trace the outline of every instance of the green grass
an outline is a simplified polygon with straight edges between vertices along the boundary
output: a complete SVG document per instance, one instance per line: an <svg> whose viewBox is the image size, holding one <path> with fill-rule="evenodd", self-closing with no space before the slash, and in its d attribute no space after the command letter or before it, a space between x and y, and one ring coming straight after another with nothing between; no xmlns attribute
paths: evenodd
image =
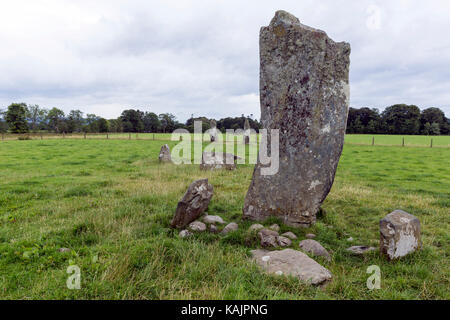
<svg viewBox="0 0 450 320"><path fill-rule="evenodd" d="M345 145L334 185L324 204L327 214L312 228L297 230L282 225L282 231L294 231L299 237L294 246L309 232L317 233L317 238L332 254L332 262L316 259L333 273L333 281L324 288L309 287L295 279L265 275L249 260L249 250L259 246L254 236L245 231L252 223L241 221L242 205L252 174L252 165L239 165L236 171L201 172L197 165L159 165L157 157L163 141L139 140L104 140L55 139L45 140L4 141L0 143L0 299L281 299L449 299L450 187L450 148L411 148ZM240 231L224 236L203 233L183 241L169 225L178 201L192 181L206 176L214 186L214 195L207 212L239 223ZM378 226L379 220L394 209L402 209L420 217L424 249L398 261L388 262L375 251L361 258L348 254L344 248L357 244L378 246L379 235ZM382 278L380 290L369 291L366 286L366 268L371 265L380 265ZM70 290L66 288L67 266L75 264L81 268L81 290ZM59 252L59 248L70 248L71 252ZM351 236L355 239L351 244L346 239ZM270 219L266 225L276 222Z"/></svg>

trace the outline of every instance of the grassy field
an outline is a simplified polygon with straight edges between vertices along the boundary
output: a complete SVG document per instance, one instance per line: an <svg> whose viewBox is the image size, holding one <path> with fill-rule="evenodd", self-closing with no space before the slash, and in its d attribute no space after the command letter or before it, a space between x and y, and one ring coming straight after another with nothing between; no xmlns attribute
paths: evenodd
<svg viewBox="0 0 450 320"><path fill-rule="evenodd" d="M310 232L317 234L317 238L332 254L332 262L316 259L333 273L333 281L324 288L310 287L290 278L266 276L249 260L249 251L258 246L258 242L245 232L252 223L241 221L243 200L252 176L252 165L239 165L236 171L201 172L197 165L159 165L157 158L162 141L136 140L53 139L23 141L13 140L0 142L0 299L404 299L450 299L450 148L410 148L354 145L348 142L345 146L333 187L323 206L328 213L309 229L296 230L282 225L282 231L292 231L299 236L293 248ZM199 234L188 240L179 238L177 232L168 227L178 202L192 180L208 177L215 189L208 212L239 223L239 231L227 235ZM423 250L398 261L388 262L375 251L361 258L351 255L344 250L356 244L378 246L379 236L378 220L395 209L402 209L418 216L422 224ZM371 291L366 288L366 268L377 264L381 269L381 289ZM81 290L71 290L66 287L67 267L74 264L81 268ZM347 136L347 141L358 143L359 136ZM442 146L448 145L448 137L443 137ZM59 248L69 248L70 252L60 252ZM391 137L396 145L399 137ZM348 243L350 235L356 240ZM266 225L277 222L271 219Z"/></svg>

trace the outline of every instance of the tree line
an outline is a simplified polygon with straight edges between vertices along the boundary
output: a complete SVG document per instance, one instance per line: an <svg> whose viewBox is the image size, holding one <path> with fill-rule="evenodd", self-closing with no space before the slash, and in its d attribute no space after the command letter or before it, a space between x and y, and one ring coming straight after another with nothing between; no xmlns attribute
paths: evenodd
<svg viewBox="0 0 450 320"><path fill-rule="evenodd" d="M13 103L4 110L0 110L0 132L23 133L45 131L59 133L84 133L129 132L138 133L142 132L163 133L169 133L180 128L186 129L190 132L194 132L194 121L202 121L204 131L209 129L213 119L205 117L192 117L183 123L179 122L173 114L169 113L158 114L151 112L134 109L127 109L122 112L120 118L108 120L94 114L85 114L79 110L72 110L66 114L59 108L46 109L36 105L28 105L24 103ZM396 104L387 108L381 113L376 109L366 107L358 109L350 107L347 124L347 133L374 134L396 134L411 135L415 134L432 135L450 135L450 119L446 118L444 112L438 108L428 108L422 111L415 105ZM243 129L247 118L251 128L257 131L261 128L261 124L256 120L252 119L253 114L245 117L242 113L241 117L228 117L216 121L217 128L224 133L226 129Z"/></svg>
<svg viewBox="0 0 450 320"><path fill-rule="evenodd" d="M414 135L450 135L450 119L446 117L443 111L438 108L431 107L421 111L416 105L397 104L386 108L381 114L377 109L365 107L358 109L354 108L350 108L347 123L347 133L372 134L391 134Z"/></svg>
<svg viewBox="0 0 450 320"><path fill-rule="evenodd" d="M4 133L8 132L13 133L45 132L64 133L89 133L124 132L141 133L145 132L158 133L170 133L179 128L186 129L194 133L194 121L201 120L203 124L203 130L209 129L211 120L205 117L192 117L184 123L179 122L173 114L169 113L163 113L158 115L152 112L146 112L135 109L128 109L123 111L118 119L108 119L92 114L85 114L79 110L72 110L66 114L59 108L46 109L36 105L28 105L24 103L13 103L5 109L0 111L0 132ZM249 116L245 117L242 113L241 117L226 118L216 121L218 130L225 131L225 129L236 129L244 127L245 119L249 120L251 128L257 130L261 127L258 121L252 119Z"/></svg>

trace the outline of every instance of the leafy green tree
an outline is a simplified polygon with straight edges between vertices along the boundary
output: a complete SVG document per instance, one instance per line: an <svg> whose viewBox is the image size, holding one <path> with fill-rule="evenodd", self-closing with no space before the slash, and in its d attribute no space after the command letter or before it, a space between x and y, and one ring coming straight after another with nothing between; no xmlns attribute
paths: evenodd
<svg viewBox="0 0 450 320"><path fill-rule="evenodd" d="M49 130L58 133L66 132L67 130L67 125L65 122L65 115L63 111L63 110L56 108L52 108L47 114L46 119Z"/></svg>
<svg viewBox="0 0 450 320"><path fill-rule="evenodd" d="M83 118L83 112L79 110L71 110L68 115L67 118L67 124L68 132L82 132L83 128L84 119Z"/></svg>
<svg viewBox="0 0 450 320"><path fill-rule="evenodd" d="M29 131L28 124L26 119L27 111L27 105L24 103L12 103L8 108L6 115L6 121L9 126L9 130L13 133L25 133Z"/></svg>
<svg viewBox="0 0 450 320"><path fill-rule="evenodd" d="M123 130L122 121L119 119L110 119L109 121L108 119L108 124L109 130L110 132L114 132L118 133L119 132L123 132Z"/></svg>
<svg viewBox="0 0 450 320"><path fill-rule="evenodd" d="M439 123L435 122L434 121L431 125L431 131L430 129L431 135L440 135L440 128Z"/></svg>
<svg viewBox="0 0 450 320"><path fill-rule="evenodd" d="M384 110L382 114L382 117L386 124L388 134L418 134L420 129L420 110L417 106L413 105L398 104L389 107Z"/></svg>
<svg viewBox="0 0 450 320"><path fill-rule="evenodd" d="M103 133L109 132L108 131L108 123L106 119L100 117L97 121L98 131L98 132Z"/></svg>
<svg viewBox="0 0 450 320"><path fill-rule="evenodd" d="M34 104L36 105L29 105L27 108L27 114L26 116L30 126L31 130L35 132L42 128L43 127L45 127L45 121L48 111L48 110L42 108L38 105Z"/></svg>
<svg viewBox="0 0 450 320"><path fill-rule="evenodd" d="M155 113L151 112L146 112L144 115L143 119L144 131L147 132L157 132L161 130L161 122L157 115Z"/></svg>
<svg viewBox="0 0 450 320"><path fill-rule="evenodd" d="M123 111L120 117L123 127L123 131L126 132L143 132L144 128L143 118L144 114L144 113L138 110L130 109Z"/></svg>
<svg viewBox="0 0 450 320"><path fill-rule="evenodd" d="M158 116L161 124L161 128L164 134L166 132L170 132L174 131L177 127L176 119L175 116L169 113L163 113Z"/></svg>

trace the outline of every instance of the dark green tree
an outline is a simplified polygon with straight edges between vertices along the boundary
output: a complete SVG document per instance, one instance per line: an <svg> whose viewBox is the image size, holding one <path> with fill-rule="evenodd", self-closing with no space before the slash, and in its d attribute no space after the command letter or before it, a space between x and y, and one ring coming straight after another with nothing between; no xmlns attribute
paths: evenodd
<svg viewBox="0 0 450 320"><path fill-rule="evenodd" d="M24 103L12 103L8 108L6 115L6 121L9 126L9 130L13 133L25 133L29 131L28 124L26 119L27 111L27 105Z"/></svg>
<svg viewBox="0 0 450 320"><path fill-rule="evenodd" d="M144 131L147 132L154 132L152 133L159 132L161 129L161 122L157 115L155 113L151 112L145 112L143 119Z"/></svg>
<svg viewBox="0 0 450 320"><path fill-rule="evenodd" d="M409 135L419 134L420 130L420 109L414 105L398 104L389 107L384 110L382 114L383 121L386 123L387 134L411 134Z"/></svg>
<svg viewBox="0 0 450 320"><path fill-rule="evenodd" d="M124 132L143 132L144 128L143 119L144 113L138 110L130 109L123 111L120 117L120 119L122 123Z"/></svg>
<svg viewBox="0 0 450 320"><path fill-rule="evenodd" d="M67 132L67 125L65 121L65 115L63 111L63 110L56 108L52 108L47 114L46 118L47 122L48 129L57 133Z"/></svg>

